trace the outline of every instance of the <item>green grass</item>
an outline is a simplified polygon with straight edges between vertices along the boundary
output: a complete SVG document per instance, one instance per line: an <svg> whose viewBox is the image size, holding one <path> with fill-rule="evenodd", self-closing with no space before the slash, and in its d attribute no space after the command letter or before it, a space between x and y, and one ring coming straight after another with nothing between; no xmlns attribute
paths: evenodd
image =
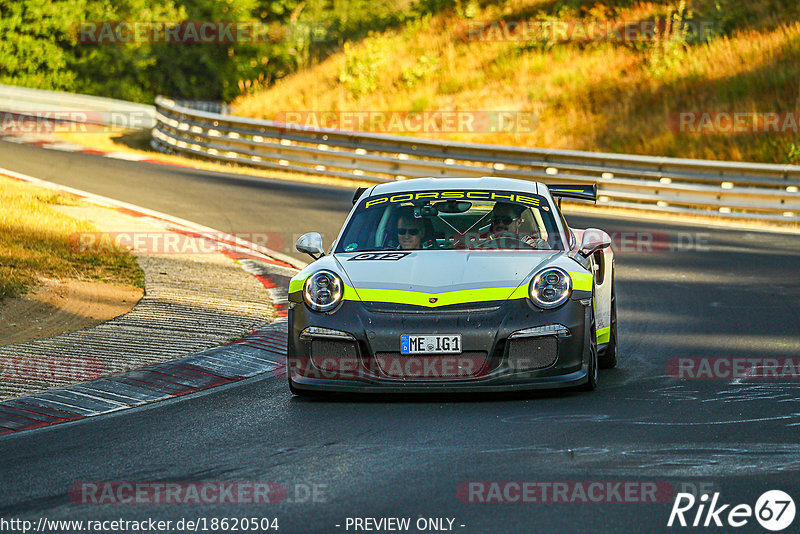
<svg viewBox="0 0 800 534"><path fill-rule="evenodd" d="M58 211L53 207L60 205L78 205L71 197L4 178L0 178L0 299L21 296L37 284L37 277L58 278L71 278L133 285L144 289L144 274L131 254L124 252L83 253L75 250L71 243L71 236L79 232L92 232L97 230L91 224L77 220Z"/></svg>

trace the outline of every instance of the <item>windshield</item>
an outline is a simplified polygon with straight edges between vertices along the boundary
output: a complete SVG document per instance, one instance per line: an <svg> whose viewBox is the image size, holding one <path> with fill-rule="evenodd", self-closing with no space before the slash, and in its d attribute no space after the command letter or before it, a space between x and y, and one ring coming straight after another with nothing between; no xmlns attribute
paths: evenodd
<svg viewBox="0 0 800 534"><path fill-rule="evenodd" d="M514 249L525 250L563 250L562 243L551 208L544 197L528 193L469 190L418 191L373 197L362 200L350 220L337 245L336 253L393 250L448 250L459 249L482 250Z"/></svg>

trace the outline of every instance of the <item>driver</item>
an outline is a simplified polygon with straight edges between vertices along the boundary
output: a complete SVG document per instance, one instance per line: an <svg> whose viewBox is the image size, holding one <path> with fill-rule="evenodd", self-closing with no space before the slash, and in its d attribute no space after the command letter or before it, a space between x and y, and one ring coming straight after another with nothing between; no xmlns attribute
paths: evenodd
<svg viewBox="0 0 800 534"><path fill-rule="evenodd" d="M514 204L497 202L494 206L490 215L491 225L490 230L491 234L509 233L518 234L521 221L521 213L524 209Z"/></svg>
<svg viewBox="0 0 800 534"><path fill-rule="evenodd" d="M519 232L522 220L522 214L526 208L515 204L504 202L496 202L490 214L491 225L489 232L485 237L485 244L499 248L520 248L515 241L532 248L546 248L546 242L538 236L538 233L520 235Z"/></svg>

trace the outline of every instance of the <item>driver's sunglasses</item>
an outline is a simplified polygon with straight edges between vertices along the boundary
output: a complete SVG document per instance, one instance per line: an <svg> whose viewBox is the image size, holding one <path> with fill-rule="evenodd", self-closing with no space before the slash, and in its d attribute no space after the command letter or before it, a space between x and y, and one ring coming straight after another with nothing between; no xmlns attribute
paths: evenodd
<svg viewBox="0 0 800 534"><path fill-rule="evenodd" d="M501 223L505 225L510 225L513 221L517 220L517 217L503 216L497 216L492 218L492 221L496 223Z"/></svg>
<svg viewBox="0 0 800 534"><path fill-rule="evenodd" d="M420 233L420 229L416 228L398 228L397 231L398 235L404 235L408 234L412 236L416 236Z"/></svg>

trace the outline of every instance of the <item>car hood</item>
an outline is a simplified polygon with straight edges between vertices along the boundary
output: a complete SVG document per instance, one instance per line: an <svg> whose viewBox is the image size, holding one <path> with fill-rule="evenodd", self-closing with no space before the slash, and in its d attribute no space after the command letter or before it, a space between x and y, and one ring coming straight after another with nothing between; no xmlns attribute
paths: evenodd
<svg viewBox="0 0 800 534"><path fill-rule="evenodd" d="M433 304L445 305L461 302L495 300L506 300L532 273L563 253L548 251L416 251L408 253L399 251L395 253L355 254L336 254L337 262L362 300L392 301L426 305Z"/></svg>

